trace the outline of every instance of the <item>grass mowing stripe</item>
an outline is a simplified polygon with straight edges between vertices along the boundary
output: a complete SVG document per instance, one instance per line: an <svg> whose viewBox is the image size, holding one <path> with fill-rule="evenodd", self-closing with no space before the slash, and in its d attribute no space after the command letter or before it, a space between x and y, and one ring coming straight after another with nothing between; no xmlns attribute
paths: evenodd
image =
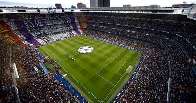
<svg viewBox="0 0 196 103"><path fill-rule="evenodd" d="M115 84L113 84L109 83L110 85L103 85L109 87L106 89L103 88L103 90L108 90L108 88L112 87L110 86ZM102 78L106 81L110 81L108 80L104 78ZM96 74L99 76L100 76L100 74ZM120 52L123 53L125 51ZM100 70L106 69L104 68ZM102 75L101 77L103 77ZM116 57L115 56L115 58L116 58Z"/></svg>
<svg viewBox="0 0 196 103"><path fill-rule="evenodd" d="M81 61L82 63L81 58L76 58L76 57L72 55L68 55L66 56L70 56L77 59L76 60L76 61L69 60L73 62L70 62L72 66L72 68L77 69L79 71L81 71L85 69L86 67L85 68L83 64L82 68L80 65ZM89 71L86 71L86 74L82 74L84 75L88 74L90 76L92 74L87 72ZM60 48L58 49L64 52L64 50L63 50ZM79 55L78 53L77 55ZM58 46L57 45L57 47L58 47ZM71 59L71 58L70 57L70 59Z"/></svg>
<svg viewBox="0 0 196 103"><path fill-rule="evenodd" d="M120 60L125 56L127 55L124 55L126 51L125 51L121 53L116 57L116 58L103 69L99 74L106 79L106 77L109 82L113 76L114 75L107 75L109 72L113 74L115 74L114 70L110 69L107 68L110 67L111 68L117 65L114 65L117 63L115 62L119 62L115 60L117 59ZM105 90L105 92L106 90L105 95L109 93L110 92L110 88L108 88ZM115 84L113 80L111 81L113 82L112 85L115 86Z"/></svg>
<svg viewBox="0 0 196 103"><path fill-rule="evenodd" d="M64 59L60 59L59 62L57 58L61 58L63 54L62 54L62 50L64 54L64 51L59 48L57 48L58 46L54 48L53 46L49 46L48 48L49 48L48 51L53 51L56 50L56 53L54 54L53 52L50 52L52 56L53 55L53 58L55 58L55 60L57 60L58 62L60 63L60 65L63 65L63 68L73 68L72 70L74 70L75 67L77 67L77 70L80 69L79 65L76 66L76 64L73 65L73 64L71 64L71 62L68 63L65 63ZM75 67L72 67L75 66ZM71 65L72 65L72 66Z"/></svg>
<svg viewBox="0 0 196 103"><path fill-rule="evenodd" d="M105 68L106 68L108 69L104 69L104 70L100 72L102 76L105 75L104 77L108 79L112 77L109 77L112 75L107 75L106 76L107 72L114 73L115 75L116 71L118 71L121 65L119 65L121 62L125 57L126 56L128 56L127 51L123 51L125 52L122 52L118 55L112 60L111 61ZM118 68L114 70L112 69L109 68L115 68L114 67Z"/></svg>
<svg viewBox="0 0 196 103"><path fill-rule="evenodd" d="M119 69L112 70L110 69L111 70L107 72L113 72L114 74L114 75L107 78L110 78L113 82L115 85L118 80L119 82L119 78L115 79L115 78L117 75L122 76L126 71L127 70L123 70L125 71L120 74L119 72L121 69L122 68L128 68L129 65L132 65L130 64L123 67L122 64L123 66L126 62L128 57L129 59L130 55L129 53L124 54L126 55L121 55L119 59L118 60L114 60L114 61L110 66L110 68L114 68L115 67Z"/></svg>
<svg viewBox="0 0 196 103"><path fill-rule="evenodd" d="M98 73L99 75L99 72L102 72L100 71L105 68L116 59L118 59L119 55L120 54L126 51L124 49L123 51L119 51L114 53L114 52L110 54L110 57L105 60L105 64L101 67L103 68L101 69L100 70Z"/></svg>
<svg viewBox="0 0 196 103"><path fill-rule="evenodd" d="M101 52L101 54L99 51L95 50L94 49L93 54L92 52L90 56L81 56L82 58L80 59L84 62L88 62L88 65L93 67L98 67L99 68L101 65L99 65L103 63L102 62L106 61L103 59L105 59L103 55L101 58L103 60L100 60L100 55L107 53L107 51L108 51L112 48L108 48L107 46L103 48L107 49L106 50ZM93 55L94 58L97 58L97 60L92 58L91 56ZM98 69L96 68L94 68L96 69Z"/></svg>
<svg viewBox="0 0 196 103"><path fill-rule="evenodd" d="M84 46L85 45L91 45L96 46L96 47L101 45L102 44L104 43L100 42L93 42L90 40L86 38L87 39L84 39L80 37L76 37L77 39L72 40ZM78 39L79 39L79 40L78 41Z"/></svg>

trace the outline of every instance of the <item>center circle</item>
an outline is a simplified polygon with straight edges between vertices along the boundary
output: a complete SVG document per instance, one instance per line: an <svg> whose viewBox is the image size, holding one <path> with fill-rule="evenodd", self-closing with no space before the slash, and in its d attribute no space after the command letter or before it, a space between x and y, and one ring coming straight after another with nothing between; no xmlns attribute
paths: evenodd
<svg viewBox="0 0 196 103"><path fill-rule="evenodd" d="M83 54L90 53L94 50L94 48L90 46L83 46L79 48L78 51L78 52Z"/></svg>

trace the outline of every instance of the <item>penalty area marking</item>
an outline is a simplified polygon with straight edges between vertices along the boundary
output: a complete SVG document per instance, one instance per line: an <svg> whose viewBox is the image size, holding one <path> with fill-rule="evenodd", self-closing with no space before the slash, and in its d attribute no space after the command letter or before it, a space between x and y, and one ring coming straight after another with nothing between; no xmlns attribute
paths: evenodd
<svg viewBox="0 0 196 103"><path fill-rule="evenodd" d="M131 64L126 70L126 73L130 73L132 71L133 67Z"/></svg>

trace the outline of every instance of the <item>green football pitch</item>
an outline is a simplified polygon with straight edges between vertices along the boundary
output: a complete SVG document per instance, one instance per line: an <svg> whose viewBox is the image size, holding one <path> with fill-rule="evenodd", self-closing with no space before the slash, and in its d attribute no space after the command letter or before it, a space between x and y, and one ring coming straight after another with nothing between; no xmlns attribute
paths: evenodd
<svg viewBox="0 0 196 103"><path fill-rule="evenodd" d="M84 36L76 36L78 37L74 37L64 40L55 42L51 44L45 45L39 48L40 52L46 56L47 56L58 63L61 67L61 72L67 75L64 77L69 80L74 87L83 95L87 98L88 101L97 103L104 102L109 102L116 95L126 82L129 78L131 74L135 69L139 61L141 55L138 52L129 50L118 46L103 42L103 41L96 40L92 38ZM94 50L90 53L82 54L78 52L78 49L83 46L89 46L94 48Z"/></svg>

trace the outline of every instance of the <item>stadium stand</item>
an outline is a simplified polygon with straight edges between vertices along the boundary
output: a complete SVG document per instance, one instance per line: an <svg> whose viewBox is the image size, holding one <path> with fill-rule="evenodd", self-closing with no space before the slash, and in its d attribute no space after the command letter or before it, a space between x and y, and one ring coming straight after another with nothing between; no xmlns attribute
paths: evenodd
<svg viewBox="0 0 196 103"><path fill-rule="evenodd" d="M60 15L63 17L59 19L59 15L54 14L50 15L31 14L33 15L25 14L9 14L5 15L5 19L1 22L1 42L2 52L6 52L1 54L1 59L4 59L0 62L6 65L2 65L1 75L3 76L1 80L1 97L0 102L13 102L18 100L16 95L18 94L21 102L51 102L53 103L58 101L65 102L78 102L82 99L83 103L85 103L84 99L77 91L77 97L71 92L73 88L69 89L63 87L61 83L57 81L52 73L48 73L47 68L44 63L45 62L44 58L38 51L36 47L44 43L39 41L40 40L44 41L48 43L52 41L51 38L54 41L62 39L62 37L65 38L73 34L71 29L73 29L69 23L69 17L66 15ZM12 69L9 64L9 60L11 62L15 62L18 68L18 71L20 75L20 81L16 80L18 88L15 88L13 82L15 80L12 76ZM37 29L42 27L44 29ZM55 34L59 35L55 37ZM16 91L18 90L19 94ZM67 33L67 35L64 34Z"/></svg>
<svg viewBox="0 0 196 103"><path fill-rule="evenodd" d="M63 77L58 70L60 67L57 63L41 55L37 49L38 47L52 42L69 38L78 35L83 35L87 36L129 49L133 49L142 53L142 58L137 68L117 95L113 98L112 102L117 103L146 103L155 102L162 103L166 102L179 103L189 102L190 103L195 101L194 95L196 94L195 87L196 80L191 73L195 61L196 21L191 20L183 15L159 14L127 13L105 13L87 12L85 13L74 13L32 14L1 14L0 23L0 61L1 67L0 78L0 102L10 102L18 100L17 93L19 96L19 101L26 103L27 102L66 102L76 103L74 102L86 103L87 101L69 82L68 80L61 78ZM16 80L17 84L17 88L13 85L15 78L12 77L13 72L11 66L12 63L16 63L20 76L20 80ZM48 72L49 67L45 64L53 64L53 70Z"/></svg>

